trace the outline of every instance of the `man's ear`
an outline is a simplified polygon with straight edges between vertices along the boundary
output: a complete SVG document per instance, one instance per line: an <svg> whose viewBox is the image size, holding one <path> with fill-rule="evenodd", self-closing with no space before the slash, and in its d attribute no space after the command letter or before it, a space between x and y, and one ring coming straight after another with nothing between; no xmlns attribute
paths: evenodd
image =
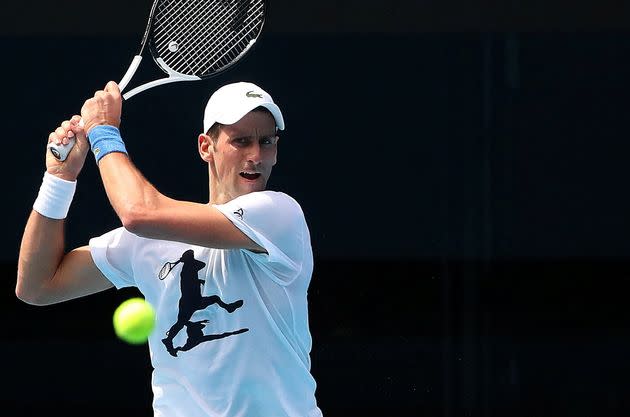
<svg viewBox="0 0 630 417"><path fill-rule="evenodd" d="M203 160L210 163L213 159L212 144L212 140L209 135L205 134L200 134L198 137L198 150L200 155Z"/></svg>
<svg viewBox="0 0 630 417"><path fill-rule="evenodd" d="M274 158L272 166L275 166L277 162L277 158L278 150L277 143L279 142L280 138L278 137L276 141L276 146L275 151Z"/></svg>

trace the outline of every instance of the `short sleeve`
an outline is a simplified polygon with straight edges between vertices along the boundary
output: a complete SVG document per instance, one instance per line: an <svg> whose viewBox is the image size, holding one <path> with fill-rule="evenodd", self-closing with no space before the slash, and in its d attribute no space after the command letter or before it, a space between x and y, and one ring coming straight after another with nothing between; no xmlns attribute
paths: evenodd
<svg viewBox="0 0 630 417"><path fill-rule="evenodd" d="M91 255L98 269L118 288L136 286L133 276L132 260L134 259L133 253L135 248L137 237L121 227L100 236L90 239L89 246Z"/></svg>
<svg viewBox="0 0 630 417"><path fill-rule="evenodd" d="M266 250L267 254L258 254L247 250L243 251L256 262L266 268L270 268L272 279L282 285L289 284L298 276L302 269L305 259L305 245L311 243L307 241L309 235L302 209L294 199L283 193L270 191L248 193L222 205L213 205L219 210L237 227L251 239Z"/></svg>

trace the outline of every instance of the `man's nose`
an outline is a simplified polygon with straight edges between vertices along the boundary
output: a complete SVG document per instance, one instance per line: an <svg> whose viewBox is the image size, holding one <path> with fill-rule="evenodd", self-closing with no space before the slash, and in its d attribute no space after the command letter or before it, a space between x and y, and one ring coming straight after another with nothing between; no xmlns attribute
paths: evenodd
<svg viewBox="0 0 630 417"><path fill-rule="evenodd" d="M251 145L248 149L248 160L256 164L258 164L261 160L261 148L260 144L256 142Z"/></svg>

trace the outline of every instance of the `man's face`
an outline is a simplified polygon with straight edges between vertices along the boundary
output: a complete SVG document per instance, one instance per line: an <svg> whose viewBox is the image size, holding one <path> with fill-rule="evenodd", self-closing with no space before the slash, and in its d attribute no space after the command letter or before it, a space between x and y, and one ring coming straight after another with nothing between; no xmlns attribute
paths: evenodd
<svg viewBox="0 0 630 417"><path fill-rule="evenodd" d="M247 114L239 121L232 125L227 125L222 128L216 141L211 141L211 168L214 179L213 200L221 200L228 201L241 195L265 189L277 156L277 145L276 124L272 115L263 111L255 111Z"/></svg>

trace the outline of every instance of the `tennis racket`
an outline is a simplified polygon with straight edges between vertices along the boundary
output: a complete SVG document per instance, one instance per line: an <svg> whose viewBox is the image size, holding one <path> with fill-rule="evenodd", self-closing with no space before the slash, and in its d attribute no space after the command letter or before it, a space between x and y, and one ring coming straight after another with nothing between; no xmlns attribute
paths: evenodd
<svg viewBox="0 0 630 417"><path fill-rule="evenodd" d="M170 273L174 267L178 265L181 261L181 259L175 262L167 262L163 265L158 274L158 278L163 281Z"/></svg>
<svg viewBox="0 0 630 417"><path fill-rule="evenodd" d="M167 76L138 86L123 94L124 101L145 90L164 84L181 81L196 81L212 77L230 68L244 57L251 49L262 32L268 7L268 0L155 0L152 6L147 26L139 50L119 83L121 92L125 89L140 65L146 49L149 49L155 63ZM64 161L75 142L74 138L66 145L57 145L52 143L47 146L56 159Z"/></svg>

